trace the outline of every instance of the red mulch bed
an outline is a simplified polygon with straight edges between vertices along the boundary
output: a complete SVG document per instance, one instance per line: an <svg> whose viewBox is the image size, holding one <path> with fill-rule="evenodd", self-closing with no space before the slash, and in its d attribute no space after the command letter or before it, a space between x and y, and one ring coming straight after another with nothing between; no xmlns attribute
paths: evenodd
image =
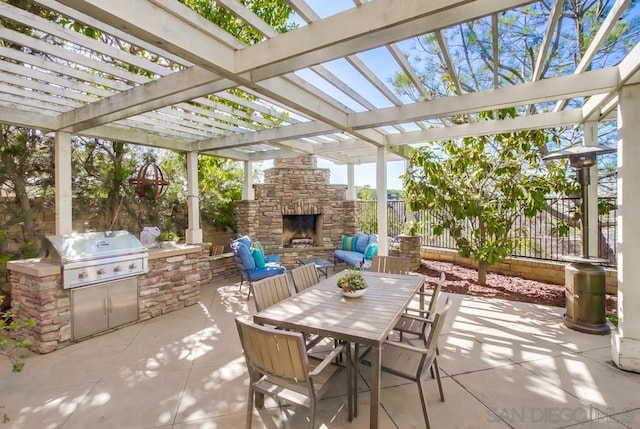
<svg viewBox="0 0 640 429"><path fill-rule="evenodd" d="M445 272L446 281L441 290L445 292L486 297L492 297L509 300L560 307L565 307L564 285L560 285L494 273L487 273L487 286L482 286L477 283L477 270L446 262L423 260L417 272L429 277L439 278L441 272ZM607 294L606 304L607 314L616 314L617 306L617 296Z"/></svg>

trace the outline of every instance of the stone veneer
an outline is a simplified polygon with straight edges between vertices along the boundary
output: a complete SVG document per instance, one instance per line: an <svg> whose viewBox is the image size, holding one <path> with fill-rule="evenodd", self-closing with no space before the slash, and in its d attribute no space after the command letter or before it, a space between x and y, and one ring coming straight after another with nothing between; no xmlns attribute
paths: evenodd
<svg viewBox="0 0 640 429"><path fill-rule="evenodd" d="M254 184L255 199L238 201L238 231L240 235L246 234L261 242L269 254L282 247L283 215L322 215L322 242L315 244L321 248L334 249L340 246L343 235L354 235L360 228L361 208L357 201L346 201L346 185L330 185L330 170L317 168L317 157L309 155L300 157L275 160L273 168L265 171L264 184ZM296 252L300 249L282 249L282 253ZM332 251L325 251L327 256Z"/></svg>
<svg viewBox="0 0 640 429"><path fill-rule="evenodd" d="M150 252L148 273L139 276L139 321L162 315L198 303L201 284L214 283L219 280L235 277L239 278L239 273L231 253L209 257L209 245L201 246L180 246L174 249L152 249ZM37 320L37 325L31 329L22 329L13 333L12 338L29 340L31 350L40 353L47 353L71 344L70 290L62 288L61 268L57 265L34 260L10 261L8 265L12 287L12 311L15 320L20 323L29 318Z"/></svg>

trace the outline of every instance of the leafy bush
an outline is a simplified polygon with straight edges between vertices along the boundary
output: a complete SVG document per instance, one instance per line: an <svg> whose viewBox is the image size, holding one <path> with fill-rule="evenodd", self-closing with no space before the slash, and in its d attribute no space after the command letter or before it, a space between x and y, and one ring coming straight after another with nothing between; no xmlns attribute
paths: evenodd
<svg viewBox="0 0 640 429"><path fill-rule="evenodd" d="M27 340L17 341L10 341L8 338L11 332L16 331L22 327L31 328L36 327L36 321L33 319L27 319L23 326L14 321L11 312L0 312L0 355L6 356L12 363L12 372L18 372L22 371L24 364L23 360L26 356L23 354L19 354L18 350L25 348L30 344Z"/></svg>

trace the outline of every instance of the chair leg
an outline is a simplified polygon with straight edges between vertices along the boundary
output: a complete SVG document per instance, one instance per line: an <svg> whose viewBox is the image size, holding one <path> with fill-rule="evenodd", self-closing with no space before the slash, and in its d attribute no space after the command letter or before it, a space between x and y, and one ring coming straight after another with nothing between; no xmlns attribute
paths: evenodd
<svg viewBox="0 0 640 429"><path fill-rule="evenodd" d="M315 429L315 422L316 404L316 400L314 397L310 404L309 419L309 428L311 429Z"/></svg>
<svg viewBox="0 0 640 429"><path fill-rule="evenodd" d="M434 358L432 367L435 369L435 372L439 390L441 401L444 402L445 400L442 386L441 381L438 364L437 362L437 358Z"/></svg>
<svg viewBox="0 0 640 429"><path fill-rule="evenodd" d="M352 423L353 417L353 382L352 384L353 377L352 372L353 370L352 363L351 346L349 342L346 342L344 351L346 360L347 370L347 393L348 415L348 421Z"/></svg>
<svg viewBox="0 0 640 429"><path fill-rule="evenodd" d="M356 341L354 349L354 358L353 362L354 366L352 370L353 378L353 413L354 417L358 417L358 390L359 368L359 351L360 345Z"/></svg>
<svg viewBox="0 0 640 429"><path fill-rule="evenodd" d="M250 298L252 290L252 283L248 281L248 292L246 300L248 301Z"/></svg>
<svg viewBox="0 0 640 429"><path fill-rule="evenodd" d="M417 386L419 393L420 398L426 427L426 429L430 429L430 425L428 417L426 401L426 398L424 394L424 387L422 384L422 380L418 378L417 382Z"/></svg>
<svg viewBox="0 0 640 429"><path fill-rule="evenodd" d="M251 429L252 423L252 416L254 404L254 391L252 387L251 388L250 386L249 391L246 421L246 429Z"/></svg>

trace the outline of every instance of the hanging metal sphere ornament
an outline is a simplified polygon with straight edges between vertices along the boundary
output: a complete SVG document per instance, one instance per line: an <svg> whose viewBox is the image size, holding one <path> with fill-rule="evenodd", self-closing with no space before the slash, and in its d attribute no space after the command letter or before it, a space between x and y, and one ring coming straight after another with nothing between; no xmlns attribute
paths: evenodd
<svg viewBox="0 0 640 429"><path fill-rule="evenodd" d="M162 171L159 166L151 162L143 165L136 171L135 177L129 179L129 183L135 186L137 194L141 197L150 200L156 200L162 197L166 192L169 186L169 182L165 179Z"/></svg>

